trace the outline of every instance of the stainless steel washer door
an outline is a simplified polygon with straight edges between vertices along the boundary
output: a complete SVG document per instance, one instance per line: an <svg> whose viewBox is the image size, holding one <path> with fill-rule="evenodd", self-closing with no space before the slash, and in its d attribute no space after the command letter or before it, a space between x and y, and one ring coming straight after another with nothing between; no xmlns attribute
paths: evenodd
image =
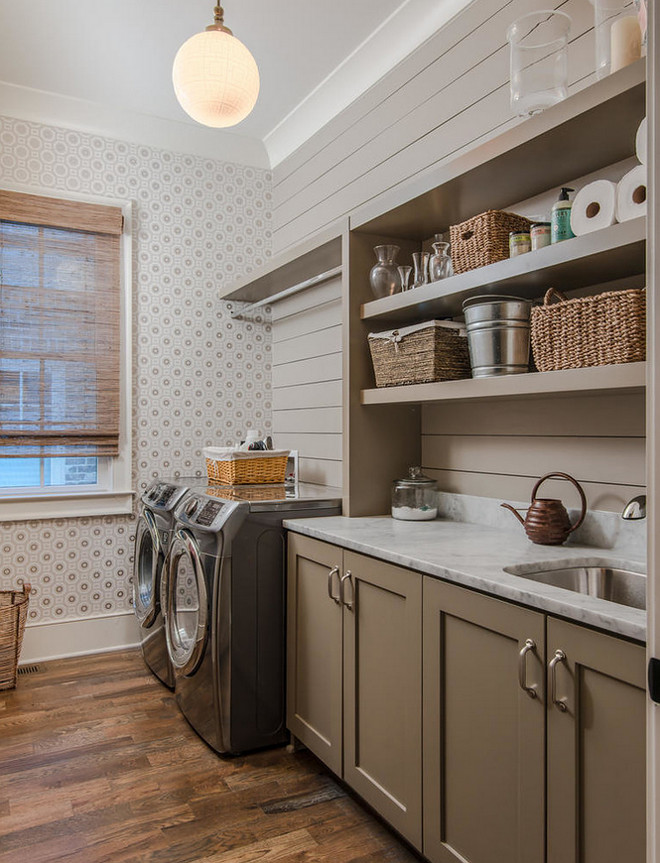
<svg viewBox="0 0 660 863"><path fill-rule="evenodd" d="M138 522L135 544L133 592L135 613L139 623L142 627L147 628L153 624L159 612L159 578L162 562L162 550L156 525L152 513L148 510L144 510Z"/></svg>
<svg viewBox="0 0 660 863"><path fill-rule="evenodd" d="M209 606L204 570L198 546L192 534L184 529L178 529L175 534L168 558L167 587L167 607L165 615L165 626L169 656L174 667L179 674L190 675L194 673L202 658L207 639Z"/></svg>

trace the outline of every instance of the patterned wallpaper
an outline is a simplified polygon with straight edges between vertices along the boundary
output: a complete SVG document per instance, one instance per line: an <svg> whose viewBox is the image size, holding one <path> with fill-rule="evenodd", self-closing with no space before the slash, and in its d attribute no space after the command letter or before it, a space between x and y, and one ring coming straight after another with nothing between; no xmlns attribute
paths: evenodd
<svg viewBox="0 0 660 863"><path fill-rule="evenodd" d="M271 248L271 174L266 171L133 144L85 133L0 117L0 183L33 186L53 194L75 192L134 201L134 351L133 458L134 488L142 491L154 476L203 474L202 446L230 444L250 426L264 432L271 430L271 342L269 321L262 316L250 321L230 320L231 305L216 299L222 281L234 279L265 263ZM0 524L0 587L6 588L26 580L33 584L29 621L42 622L116 614L130 609L135 517L123 516L8 522Z"/></svg>

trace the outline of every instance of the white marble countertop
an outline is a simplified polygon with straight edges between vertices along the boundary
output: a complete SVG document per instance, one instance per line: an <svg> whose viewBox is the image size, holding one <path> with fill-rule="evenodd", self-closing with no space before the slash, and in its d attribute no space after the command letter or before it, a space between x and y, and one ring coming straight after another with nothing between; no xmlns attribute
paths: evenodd
<svg viewBox="0 0 660 863"><path fill-rule="evenodd" d="M567 566L595 564L606 560L624 568L646 571L645 563L623 556L615 550L584 545L544 546L532 544L521 530L514 532L491 526L440 519L429 521L399 521L388 516L355 518L335 517L287 520L283 524L289 530L518 603L640 641L646 641L646 612L516 576L505 571L504 567L522 566L548 562Z"/></svg>

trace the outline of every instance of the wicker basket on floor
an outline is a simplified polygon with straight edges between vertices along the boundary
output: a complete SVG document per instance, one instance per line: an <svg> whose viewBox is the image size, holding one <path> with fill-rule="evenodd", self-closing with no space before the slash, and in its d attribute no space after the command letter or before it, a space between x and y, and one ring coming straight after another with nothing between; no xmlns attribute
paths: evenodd
<svg viewBox="0 0 660 863"><path fill-rule="evenodd" d="M450 228L451 248L451 256L454 270L457 274L491 264L509 258L509 236L510 232L529 231L531 224L530 220L522 216L505 211L489 210Z"/></svg>
<svg viewBox="0 0 660 863"><path fill-rule="evenodd" d="M16 687L18 662L20 654L25 626L31 588L30 584L24 584L21 591L13 590L0 590L0 690Z"/></svg>
<svg viewBox="0 0 660 863"><path fill-rule="evenodd" d="M543 305L531 309L531 338L534 361L539 372L645 361L646 356L645 344L646 316L645 289L633 289L609 292L582 298L568 299L560 292L552 288L546 292Z"/></svg>
<svg viewBox="0 0 660 863"><path fill-rule="evenodd" d="M206 460L207 474L210 481L227 485L252 484L284 483L289 450L243 451L227 448L206 447L203 451Z"/></svg>
<svg viewBox="0 0 660 863"><path fill-rule="evenodd" d="M430 321L401 329L369 334L368 338L377 387L383 387L463 379L471 376L465 325L444 321Z"/></svg>

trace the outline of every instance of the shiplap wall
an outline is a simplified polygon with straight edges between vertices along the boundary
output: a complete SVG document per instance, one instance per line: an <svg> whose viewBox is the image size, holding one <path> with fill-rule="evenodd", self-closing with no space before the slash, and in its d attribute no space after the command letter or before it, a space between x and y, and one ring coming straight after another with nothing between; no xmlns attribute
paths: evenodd
<svg viewBox="0 0 660 863"><path fill-rule="evenodd" d="M570 91L574 92L594 81L593 7L588 0L569 0L547 3L542 0L477 0L274 170L274 245L280 250L367 204L377 211L379 196L434 168L519 121L511 117L509 105L509 53L505 30L518 16L540 8L559 8L572 16L569 62ZM592 508L616 511L645 485L644 398L640 395L628 395L424 406L422 413L422 460L425 471L438 478L442 489L512 500L527 500L535 478L555 469L574 474L584 485ZM550 483L543 494L562 496L573 506L578 498L561 483ZM322 409L318 397L324 384L312 384L314 416ZM547 202L547 195L526 204L534 209ZM275 427L285 412L276 410ZM302 386L296 404L301 407Z"/></svg>
<svg viewBox="0 0 660 863"><path fill-rule="evenodd" d="M299 450L299 477L303 481L341 487L342 483L342 340L341 277L337 276L330 281L274 303L272 317L273 359L273 436L277 447Z"/></svg>
<svg viewBox="0 0 660 863"><path fill-rule="evenodd" d="M515 123L509 107L509 51L505 33L509 25L521 14L540 8L560 8L572 16L569 72L571 91L579 89L594 80L593 9L588 0L568 0L546 3L541 0L476 0L466 9L273 170L273 239L275 250L281 250L406 181Z"/></svg>

